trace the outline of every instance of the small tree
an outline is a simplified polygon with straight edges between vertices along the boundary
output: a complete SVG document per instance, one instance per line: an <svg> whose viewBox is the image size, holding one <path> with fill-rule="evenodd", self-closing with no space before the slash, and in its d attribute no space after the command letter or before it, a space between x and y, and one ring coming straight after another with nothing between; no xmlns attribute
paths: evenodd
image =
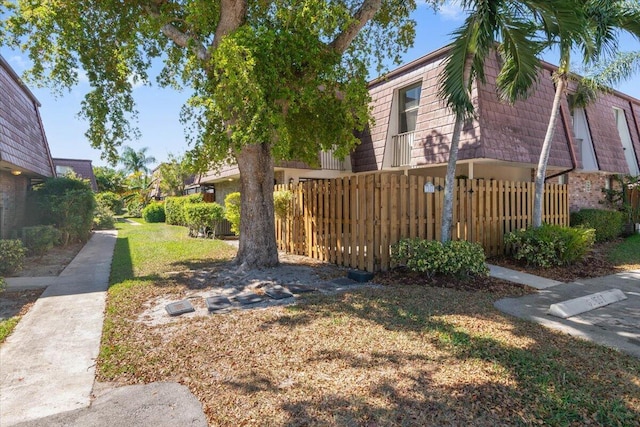
<svg viewBox="0 0 640 427"><path fill-rule="evenodd" d="M163 195L172 196L179 196L183 194L185 187L185 183L191 176L186 161L181 157L176 157L170 154L168 160L160 164L157 174L157 178L159 181L159 187Z"/></svg>

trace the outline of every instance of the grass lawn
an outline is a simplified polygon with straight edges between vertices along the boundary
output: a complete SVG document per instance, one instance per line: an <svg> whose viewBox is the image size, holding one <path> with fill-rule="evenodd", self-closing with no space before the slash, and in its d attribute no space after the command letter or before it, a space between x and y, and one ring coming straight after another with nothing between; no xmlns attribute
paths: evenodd
<svg viewBox="0 0 640 427"><path fill-rule="evenodd" d="M157 224L134 226L125 224L120 227L109 294L102 349L98 366L98 380L129 384L157 381L177 381L189 387L202 403L210 425L330 426L515 425L591 425L625 426L640 425L640 360L502 314L493 308L493 301L505 295L406 285L367 289L335 295L309 295L294 306L233 312L222 315L188 319L153 327L137 321L148 299L164 294L181 295L188 290L188 284L162 272L206 266L233 255L223 242L186 239L184 229Z"/></svg>
<svg viewBox="0 0 640 427"><path fill-rule="evenodd" d="M619 245L614 246L608 256L609 261L616 265L622 266L623 265L640 265L640 234L635 234L623 240Z"/></svg>

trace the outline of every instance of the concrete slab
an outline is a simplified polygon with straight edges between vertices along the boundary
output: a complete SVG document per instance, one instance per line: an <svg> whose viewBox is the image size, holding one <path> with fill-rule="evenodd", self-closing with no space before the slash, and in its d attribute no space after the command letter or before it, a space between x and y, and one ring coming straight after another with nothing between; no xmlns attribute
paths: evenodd
<svg viewBox="0 0 640 427"><path fill-rule="evenodd" d="M265 288L265 294L269 297L276 300L284 299L293 297L293 294L286 289L279 285L276 285Z"/></svg>
<svg viewBox="0 0 640 427"><path fill-rule="evenodd" d="M110 268L117 231L101 231L95 233L89 241L53 284L48 287L27 314L23 317L13 333L0 348L0 426L9 426L16 423L88 406L94 381L95 363L99 350Z"/></svg>
<svg viewBox="0 0 640 427"><path fill-rule="evenodd" d="M567 318L596 309L617 302L628 299L620 289L612 289L564 301L550 305L549 314L561 318Z"/></svg>
<svg viewBox="0 0 640 427"><path fill-rule="evenodd" d="M57 276L46 276L44 277L15 277L5 278L7 286L6 290L13 291L29 290L36 289L40 289L45 288L52 284L57 280Z"/></svg>
<svg viewBox="0 0 640 427"><path fill-rule="evenodd" d="M219 313L228 311L232 307L232 303L227 297L222 295L217 295L219 296L214 296L206 298L205 302L209 312Z"/></svg>
<svg viewBox="0 0 640 427"><path fill-rule="evenodd" d="M263 299L260 295L253 293L244 293L242 294L238 294L233 297L236 301L242 305L249 305L258 303L262 301Z"/></svg>
<svg viewBox="0 0 640 427"><path fill-rule="evenodd" d="M117 388L97 398L90 407L62 413L18 424L19 427L55 427L78 426L106 427L119 426L147 426L170 427L176 426L195 427L207 427L207 421L200 403L187 387L176 383L152 383L145 385L136 385Z"/></svg>
<svg viewBox="0 0 640 427"><path fill-rule="evenodd" d="M598 278L558 285L551 288L542 290L535 294L528 295L518 298L506 298L498 301L494 304L499 310L520 318L536 322L551 328L613 348L634 356L640 358L640 270L636 270ZM619 289L627 296L626 300L609 305L565 319L558 318L548 315L549 305L570 299L580 297L611 289Z"/></svg>
<svg viewBox="0 0 640 427"><path fill-rule="evenodd" d="M185 300L180 301L168 304L165 308L168 314L172 316L176 316L187 313L194 312L195 309L189 300Z"/></svg>
<svg viewBox="0 0 640 427"><path fill-rule="evenodd" d="M490 276L500 279L529 286L538 289L545 289L562 284L563 283L555 280L544 278L526 273L498 266L494 265L488 264Z"/></svg>

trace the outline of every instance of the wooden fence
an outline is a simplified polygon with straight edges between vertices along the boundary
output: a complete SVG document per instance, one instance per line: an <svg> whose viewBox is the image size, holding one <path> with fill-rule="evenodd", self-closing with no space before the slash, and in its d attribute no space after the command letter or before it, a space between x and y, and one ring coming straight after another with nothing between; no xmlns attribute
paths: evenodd
<svg viewBox="0 0 640 427"><path fill-rule="evenodd" d="M291 190L293 194L288 219L276 219L276 236L280 250L302 255L348 267L371 271L384 271L391 267L390 246L403 238L440 239L444 179L388 173L377 173L324 180L307 181L293 186L277 186L276 190ZM534 183L476 180L456 180L451 239L478 242L483 246L487 255L496 255L504 252L503 235L511 231L525 227L531 223L534 188ZM543 222L569 225L568 195L566 185L545 184ZM424 192L425 184L433 185L435 192Z"/></svg>

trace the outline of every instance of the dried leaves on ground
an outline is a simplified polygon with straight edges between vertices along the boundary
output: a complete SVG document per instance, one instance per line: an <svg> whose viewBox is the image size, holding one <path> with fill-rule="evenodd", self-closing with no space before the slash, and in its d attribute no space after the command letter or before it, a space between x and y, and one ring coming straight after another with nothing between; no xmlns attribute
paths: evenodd
<svg viewBox="0 0 640 427"><path fill-rule="evenodd" d="M391 273L383 280L390 285L331 295L309 295L293 306L232 312L151 327L135 320L147 300L165 292L180 292L183 285L174 281L160 284L141 281L131 285L119 298L127 298L127 305L110 301L109 329L99 364L99 380L121 383L146 383L154 381L175 381L187 385L202 403L210 425L336 426L465 425L483 426L506 425L637 425L640 421L640 360L498 313L493 307L494 300L508 292L506 284L482 285L499 293L459 290L451 287L408 284L403 275ZM527 289L511 288L519 295Z"/></svg>
<svg viewBox="0 0 640 427"><path fill-rule="evenodd" d="M504 267L527 272L527 273L563 282L570 282L578 279L598 277L609 275L629 270L640 269L640 262L636 264L614 265L607 257L612 248L619 244L623 239L618 239L613 241L595 245L583 261L570 265L545 268L532 266L528 266L511 258L505 257L496 257L488 260L488 262Z"/></svg>

